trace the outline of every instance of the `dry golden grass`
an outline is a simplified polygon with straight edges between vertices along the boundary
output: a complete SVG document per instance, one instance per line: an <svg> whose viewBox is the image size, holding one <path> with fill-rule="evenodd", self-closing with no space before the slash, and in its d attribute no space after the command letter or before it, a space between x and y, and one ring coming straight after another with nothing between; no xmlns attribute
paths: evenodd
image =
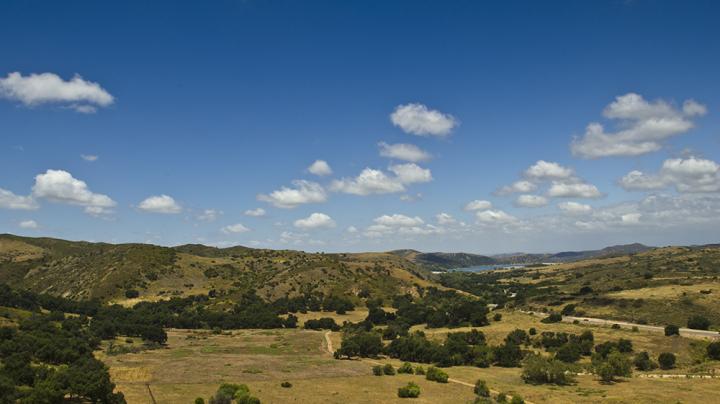
<svg viewBox="0 0 720 404"><path fill-rule="evenodd" d="M42 248L28 244L18 240L4 239L0 239L0 255L13 262L19 262L41 258L44 252Z"/></svg>

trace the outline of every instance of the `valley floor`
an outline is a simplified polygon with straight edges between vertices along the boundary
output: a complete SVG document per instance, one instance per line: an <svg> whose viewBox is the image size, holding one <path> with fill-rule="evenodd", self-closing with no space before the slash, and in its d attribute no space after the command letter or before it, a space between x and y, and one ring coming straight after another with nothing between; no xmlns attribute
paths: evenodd
<svg viewBox="0 0 720 404"><path fill-rule="evenodd" d="M521 369L492 367L484 369L472 367L453 367L445 370L456 383L438 384L415 375L373 376L370 367L379 361L361 360L334 360L329 352L328 339L334 348L340 347L340 333L298 330L242 330L214 334L209 331L169 330L167 347L155 350L110 356L98 354L110 367L112 377L130 404L153 403L150 392L157 403L192 403L196 397L209 398L222 382L245 383L263 403L397 403L411 401L415 403L471 403L474 397L472 386L477 379L485 379L492 390L519 394L531 403L623 402L628 403L665 402L669 399L680 402L706 402L720 391L720 379L648 378L636 373L633 377L611 385L602 384L592 375L578 375L576 384L569 386L536 386L524 384L520 378ZM562 323L542 325L536 317L521 312L503 312L503 320L481 328L491 342L499 340L515 328L535 327L540 331L563 331L580 332L584 328L591 328L599 341L631 337L637 350L688 352L693 341L680 337L668 338L657 334ZM680 366L674 373L710 373L715 369L694 365L690 354L679 355ZM421 387L421 398L410 400L397 398L397 389L411 380ZM426 329L427 334L439 336L453 330L443 329ZM292 388L280 387L282 381L292 382ZM394 360L378 360L382 363L401 364ZM318 317L328 313L316 313Z"/></svg>

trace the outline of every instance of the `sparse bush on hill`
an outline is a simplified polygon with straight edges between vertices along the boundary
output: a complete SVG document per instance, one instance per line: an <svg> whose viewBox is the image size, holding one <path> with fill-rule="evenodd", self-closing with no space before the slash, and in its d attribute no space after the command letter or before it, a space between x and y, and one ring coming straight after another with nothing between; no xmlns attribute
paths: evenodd
<svg viewBox="0 0 720 404"><path fill-rule="evenodd" d="M533 384L549 384L566 385L574 382L572 376L567 371L567 367L560 361L550 359L546 359L538 355L531 355L526 358L523 365L522 378L526 383Z"/></svg>
<svg viewBox="0 0 720 404"><path fill-rule="evenodd" d="M414 372L413 368L411 363L407 362L405 362L397 369L397 373L400 374L413 374Z"/></svg>
<svg viewBox="0 0 720 404"><path fill-rule="evenodd" d="M665 336L672 336L679 335L679 327L675 325L667 325L664 330Z"/></svg>
<svg viewBox="0 0 720 404"><path fill-rule="evenodd" d="M671 369L675 367L676 359L675 355L672 353L666 352L664 352L658 355L658 363L661 369L666 370Z"/></svg>
<svg viewBox="0 0 720 404"><path fill-rule="evenodd" d="M393 365L388 363L383 366L383 373L386 375L394 376L396 373L395 368L392 366Z"/></svg>
<svg viewBox="0 0 720 404"><path fill-rule="evenodd" d="M613 350L604 357L600 354L593 355L592 362L594 372L600 377L602 381L607 383L615 381L615 377L629 377L632 373L632 364L626 356L616 350Z"/></svg>
<svg viewBox="0 0 720 404"><path fill-rule="evenodd" d="M322 329L335 331L339 331L340 327L333 318L324 317L319 319L313 319L307 320L304 324L304 329L320 330Z"/></svg>
<svg viewBox="0 0 720 404"><path fill-rule="evenodd" d="M552 312L546 317L541 320L542 323L554 323L561 322L562 320L562 316L561 314Z"/></svg>
<svg viewBox="0 0 720 404"><path fill-rule="evenodd" d="M699 315L694 315L689 318L687 323L687 327L691 329L708 330L710 326L710 321L703 316Z"/></svg>
<svg viewBox="0 0 720 404"><path fill-rule="evenodd" d="M709 343L706 349L707 357L713 360L720 360L720 341L715 341L710 343Z"/></svg>
<svg viewBox="0 0 720 404"><path fill-rule="evenodd" d="M372 367L372 369L373 375L378 376L383 376L384 374L383 367L380 365L376 365Z"/></svg>
<svg viewBox="0 0 720 404"><path fill-rule="evenodd" d="M475 384L474 388L474 392L477 396L482 397L490 397L490 391L485 381L480 379L478 379Z"/></svg>
<svg viewBox="0 0 720 404"><path fill-rule="evenodd" d="M125 297L130 299L139 297L139 291L131 289L129 289L125 291Z"/></svg>
<svg viewBox="0 0 720 404"><path fill-rule="evenodd" d="M383 350L383 345L380 337L377 333L371 332L361 331L352 333L348 332L343 335L341 346L338 350L337 353L339 357L376 357Z"/></svg>
<svg viewBox="0 0 720 404"><path fill-rule="evenodd" d="M403 398L417 398L420 394L420 388L416 383L410 382L407 385L398 389L398 397Z"/></svg>
<svg viewBox="0 0 720 404"><path fill-rule="evenodd" d="M434 381L440 383L448 383L448 377L447 373L436 367L432 366L427 369L426 376L426 380Z"/></svg>
<svg viewBox="0 0 720 404"><path fill-rule="evenodd" d="M636 354L634 360L634 364L636 369L642 371L648 371L656 369L658 365L650 359L648 352L644 351Z"/></svg>

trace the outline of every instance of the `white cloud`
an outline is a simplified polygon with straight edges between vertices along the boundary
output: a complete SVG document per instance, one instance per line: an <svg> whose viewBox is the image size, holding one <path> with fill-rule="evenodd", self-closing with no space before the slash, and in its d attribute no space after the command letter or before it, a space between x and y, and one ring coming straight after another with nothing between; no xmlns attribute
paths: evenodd
<svg viewBox="0 0 720 404"><path fill-rule="evenodd" d="M95 155L91 155L81 154L81 158L86 161L91 162L97 161L99 157L100 156Z"/></svg>
<svg viewBox="0 0 720 404"><path fill-rule="evenodd" d="M298 228L305 229L332 228L336 226L335 221L329 216L323 213L318 213L316 212L307 217L303 219L299 219L294 222L294 226Z"/></svg>
<svg viewBox="0 0 720 404"><path fill-rule="evenodd" d="M621 215L621 222L624 224L639 224L641 219L642 215L641 213L629 213Z"/></svg>
<svg viewBox="0 0 720 404"><path fill-rule="evenodd" d="M585 158L596 158L614 156L633 156L653 152L661 149L665 140L689 131L695 125L690 118L705 115L706 107L693 100L686 100L681 111L661 99L650 103L641 96L633 92L617 97L615 101L606 107L602 114L609 119L619 120L619 129L616 133L606 132L602 124L595 122L589 124L582 138L574 139L571 145L572 154Z"/></svg>
<svg viewBox="0 0 720 404"><path fill-rule="evenodd" d="M602 195L595 185L584 183L576 183L554 182L546 194L551 197L576 198L600 198Z"/></svg>
<svg viewBox="0 0 720 404"><path fill-rule="evenodd" d="M549 180L567 179L573 177L573 171L571 168L565 167L555 162L550 162L542 160L539 160L525 171L525 176L531 179L542 181ZM527 192L526 190L521 192Z"/></svg>
<svg viewBox="0 0 720 404"><path fill-rule="evenodd" d="M19 210L33 210L39 208L37 203L32 196L23 196L17 195L10 191L0 188L0 208Z"/></svg>
<svg viewBox="0 0 720 404"><path fill-rule="evenodd" d="M510 223L518 220L514 217L501 210L484 210L476 212L476 217L479 222L487 224L499 224Z"/></svg>
<svg viewBox="0 0 720 404"><path fill-rule="evenodd" d="M353 234L358 232L358 229L354 226L350 226L345 230L349 233Z"/></svg>
<svg viewBox="0 0 720 404"><path fill-rule="evenodd" d="M295 188L283 187L270 193L269 195L262 194L257 196L258 200L270 203L275 207L288 209L297 207L298 205L312 203L321 203L327 201L327 196L324 188L318 183L302 180L295 180L292 183Z"/></svg>
<svg viewBox="0 0 720 404"><path fill-rule="evenodd" d="M687 193L704 193L720 192L720 165L713 161L694 157L687 158L677 158L665 160L658 174L646 174L640 171L632 171L620 179L619 183L625 190L649 190L662 189L673 185L678 192Z"/></svg>
<svg viewBox="0 0 720 404"><path fill-rule="evenodd" d="M452 115L446 114L436 110L432 110L421 104L417 103L410 103L412 104L399 105L390 116L392 123L400 128L407 133L421 136L425 136L429 135L443 137L449 135L454 127L458 125L457 121Z"/></svg>
<svg viewBox="0 0 720 404"><path fill-rule="evenodd" d="M223 212L218 210L212 209L205 209L202 213L197 216L197 219L203 221L211 222L216 220L217 218L223 214Z"/></svg>
<svg viewBox="0 0 720 404"><path fill-rule="evenodd" d="M243 215L254 217L261 217L266 215L266 213L265 209L261 208L255 208L257 209L246 210Z"/></svg>
<svg viewBox="0 0 720 404"><path fill-rule="evenodd" d="M182 212L182 207L170 196L164 194L157 196L151 196L142 201L138 206L139 209L147 212L167 214L176 214Z"/></svg>
<svg viewBox="0 0 720 404"><path fill-rule="evenodd" d="M44 198L54 202L64 203L86 207L86 212L93 215L92 208L99 209L106 213L110 212L109 208L115 207L116 203L109 196L92 192L88 188L86 183L73 177L69 172L61 170L47 170L44 174L40 174L35 177L35 183L32 189L34 197Z"/></svg>
<svg viewBox="0 0 720 404"><path fill-rule="evenodd" d="M562 202L558 204L558 208L567 213L575 215L578 214L584 214L592 212L592 207L589 205L571 201L568 202Z"/></svg>
<svg viewBox="0 0 720 404"><path fill-rule="evenodd" d="M433 181L432 175L430 170L421 167L413 163L408 163L404 164L392 165L388 169L397 175L397 180L404 184L421 183Z"/></svg>
<svg viewBox="0 0 720 404"><path fill-rule="evenodd" d="M457 223L457 220L451 215L447 213L443 212L440 213L435 216L438 223L438 224L443 225L451 225Z"/></svg>
<svg viewBox="0 0 720 404"><path fill-rule="evenodd" d="M487 210L491 208L493 204L489 201L485 200L473 200L465 205L464 210L469 211Z"/></svg>
<svg viewBox="0 0 720 404"><path fill-rule="evenodd" d="M238 224L229 225L222 228L221 231L226 234L235 234L248 232L251 230L240 223L236 223Z"/></svg>
<svg viewBox="0 0 720 404"><path fill-rule="evenodd" d="M412 144L388 144L384 142L379 142L380 154L383 157L392 158L416 163L429 160L433 157L429 153Z"/></svg>
<svg viewBox="0 0 720 404"><path fill-rule="evenodd" d="M516 205L522 207L527 207L532 208L546 206L548 202L547 198L537 195L524 194L519 196L516 201Z"/></svg>
<svg viewBox="0 0 720 404"><path fill-rule="evenodd" d="M29 106L33 106L48 103L62 103L79 112L86 113L94 113L97 105L103 107L108 106L114 102L114 97L97 83L84 80L78 75L67 81L52 73L32 74L25 76L18 72L13 72L4 78L0 78L0 97L18 101Z"/></svg>
<svg viewBox="0 0 720 404"><path fill-rule="evenodd" d="M535 191L537 189L537 185L529 181L523 180L519 180L510 185L502 187L497 193L499 195L505 195L513 193L526 193Z"/></svg>
<svg viewBox="0 0 720 404"><path fill-rule="evenodd" d="M327 162L323 160L317 160L309 166L307 170L311 173L318 176L326 176L332 174L333 172L331 168Z"/></svg>
<svg viewBox="0 0 720 404"><path fill-rule="evenodd" d="M84 212L94 217L100 217L113 214L113 210L105 207L97 206L87 206L84 208Z"/></svg>
<svg viewBox="0 0 720 404"><path fill-rule="evenodd" d="M24 220L26 221L22 221L19 223L19 227L25 229L37 229L39 226L37 222L33 220Z"/></svg>
<svg viewBox="0 0 720 404"><path fill-rule="evenodd" d="M419 217L410 217L405 215L399 214L395 214L391 215L383 215L372 220L378 225L391 226L418 226L424 224L424 221Z"/></svg>
<svg viewBox="0 0 720 404"><path fill-rule="evenodd" d="M364 196L372 194L382 194L399 192L403 192L405 189L404 185L395 178L390 177L380 170L366 168L355 178L345 178L333 181L331 185L331 190L351 194Z"/></svg>

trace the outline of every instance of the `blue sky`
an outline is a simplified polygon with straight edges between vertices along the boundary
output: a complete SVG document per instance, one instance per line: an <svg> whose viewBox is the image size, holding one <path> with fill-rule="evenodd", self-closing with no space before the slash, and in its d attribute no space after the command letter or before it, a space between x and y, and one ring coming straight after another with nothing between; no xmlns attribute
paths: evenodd
<svg viewBox="0 0 720 404"><path fill-rule="evenodd" d="M383 250L401 248L487 253L581 249L636 241L657 245L717 242L720 207L720 28L716 22L720 7L715 1L627 1L565 2L313 1L117 2L6 1L0 7L0 56L0 232L110 242L197 243L331 251ZM321 170L308 170L317 159Z"/></svg>

